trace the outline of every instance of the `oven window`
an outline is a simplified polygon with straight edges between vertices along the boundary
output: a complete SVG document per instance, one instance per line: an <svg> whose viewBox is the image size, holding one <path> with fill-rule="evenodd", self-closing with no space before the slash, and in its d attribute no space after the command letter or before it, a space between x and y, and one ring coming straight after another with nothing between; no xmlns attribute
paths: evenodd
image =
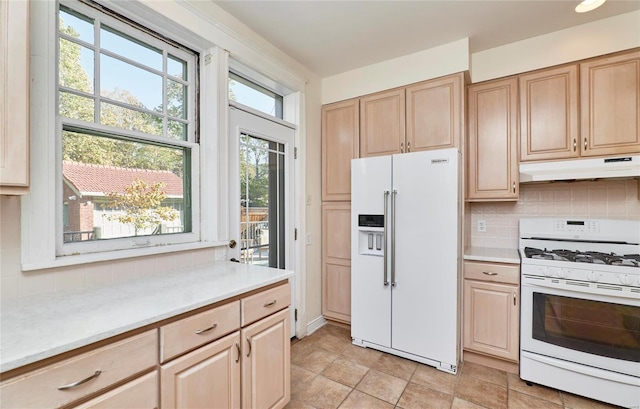
<svg viewBox="0 0 640 409"><path fill-rule="evenodd" d="M640 362L640 308L631 306L567 297L539 293L533 292L533 338L541 341L576 350L597 355L635 362Z"/></svg>

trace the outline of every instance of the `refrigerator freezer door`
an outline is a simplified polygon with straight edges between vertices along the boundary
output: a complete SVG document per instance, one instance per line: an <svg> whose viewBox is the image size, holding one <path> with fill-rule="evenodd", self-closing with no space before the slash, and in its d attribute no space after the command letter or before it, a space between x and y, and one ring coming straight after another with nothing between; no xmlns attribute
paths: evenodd
<svg viewBox="0 0 640 409"><path fill-rule="evenodd" d="M380 255L362 254L359 250L360 229L368 230L370 228L358 226L358 214L382 215L384 211L385 191L391 190L391 156L383 156L352 160L352 197L351 238L352 242L351 279L351 334L353 338L376 344L385 347L391 347L391 297L390 286L384 284L384 263L385 257ZM389 247L384 244L389 242L386 237L382 247ZM378 234L382 234L384 228L380 228Z"/></svg>
<svg viewBox="0 0 640 409"><path fill-rule="evenodd" d="M451 365L457 365L457 305L459 209L459 154L454 148L397 155L393 155L393 189L397 191L396 201L395 284L392 291L392 348Z"/></svg>

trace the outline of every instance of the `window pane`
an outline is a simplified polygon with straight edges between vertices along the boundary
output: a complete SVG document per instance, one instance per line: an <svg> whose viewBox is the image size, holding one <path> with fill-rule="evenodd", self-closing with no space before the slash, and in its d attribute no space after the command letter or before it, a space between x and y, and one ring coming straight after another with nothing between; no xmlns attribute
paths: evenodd
<svg viewBox="0 0 640 409"><path fill-rule="evenodd" d="M101 87L100 94L105 97L117 100L132 105L162 112L162 95L163 89L161 76L152 73L103 54L100 55L100 81Z"/></svg>
<svg viewBox="0 0 640 409"><path fill-rule="evenodd" d="M59 58L59 85L93 94L94 51L75 43L61 38L59 42L60 51Z"/></svg>
<svg viewBox="0 0 640 409"><path fill-rule="evenodd" d="M92 99L61 91L59 95L59 107L60 115L64 117L90 122L94 122L94 100Z"/></svg>
<svg viewBox="0 0 640 409"><path fill-rule="evenodd" d="M276 94L248 80L233 73L229 73L229 99L268 114L282 119L282 96Z"/></svg>
<svg viewBox="0 0 640 409"><path fill-rule="evenodd" d="M177 233L190 231L190 209L186 199L190 192L185 192L185 186L189 186L185 177L189 154L188 149L164 147L66 131L63 131L63 204L66 208L65 225L63 236L64 242L81 241Z"/></svg>
<svg viewBox="0 0 640 409"><path fill-rule="evenodd" d="M59 31L71 36L92 44L94 43L94 31L93 20L80 14L67 9L61 9L59 15Z"/></svg>
<svg viewBox="0 0 640 409"><path fill-rule="evenodd" d="M103 25L100 31L100 44L101 48L105 49L134 61L145 65L159 71L163 71L162 62L162 52L147 45L144 45L117 31Z"/></svg>
<svg viewBox="0 0 640 409"><path fill-rule="evenodd" d="M152 135L163 135L162 117L139 111L103 102L100 106L100 123L104 125L142 132Z"/></svg>
<svg viewBox="0 0 640 409"><path fill-rule="evenodd" d="M187 125L178 121L168 120L168 136L171 138L181 140L187 140Z"/></svg>
<svg viewBox="0 0 640 409"><path fill-rule="evenodd" d="M167 73L172 76L183 79L183 80L187 80L186 67L186 62L176 57L169 55L167 65Z"/></svg>
<svg viewBox="0 0 640 409"><path fill-rule="evenodd" d="M174 117L185 119L186 117L186 107L185 105L187 88L182 84L168 79L167 106L167 114Z"/></svg>

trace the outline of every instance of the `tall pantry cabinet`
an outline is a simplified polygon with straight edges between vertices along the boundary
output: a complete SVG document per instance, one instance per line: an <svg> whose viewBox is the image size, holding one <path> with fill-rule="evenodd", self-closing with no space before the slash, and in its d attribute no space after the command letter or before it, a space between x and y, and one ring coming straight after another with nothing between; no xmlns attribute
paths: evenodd
<svg viewBox="0 0 640 409"><path fill-rule="evenodd" d="M350 267L350 211L351 189L351 159L359 156L359 99L353 99L322 106L322 271L322 314L326 318L346 323L350 323L350 288L351 284Z"/></svg>

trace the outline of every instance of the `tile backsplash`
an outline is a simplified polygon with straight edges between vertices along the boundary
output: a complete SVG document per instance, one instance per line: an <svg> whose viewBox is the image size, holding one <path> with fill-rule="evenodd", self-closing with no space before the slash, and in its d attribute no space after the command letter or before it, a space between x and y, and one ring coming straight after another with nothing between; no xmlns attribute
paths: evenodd
<svg viewBox="0 0 640 409"><path fill-rule="evenodd" d="M520 218L536 218L573 217L607 219L640 220L640 202L638 198L638 180L604 180L602 181L562 182L539 184L520 184L520 199L516 202L498 202L470 203L467 209L470 213L470 225L467 230L467 242L472 246L506 248L518 248L518 224ZM478 232L478 222L482 220L486 221L486 232Z"/></svg>

